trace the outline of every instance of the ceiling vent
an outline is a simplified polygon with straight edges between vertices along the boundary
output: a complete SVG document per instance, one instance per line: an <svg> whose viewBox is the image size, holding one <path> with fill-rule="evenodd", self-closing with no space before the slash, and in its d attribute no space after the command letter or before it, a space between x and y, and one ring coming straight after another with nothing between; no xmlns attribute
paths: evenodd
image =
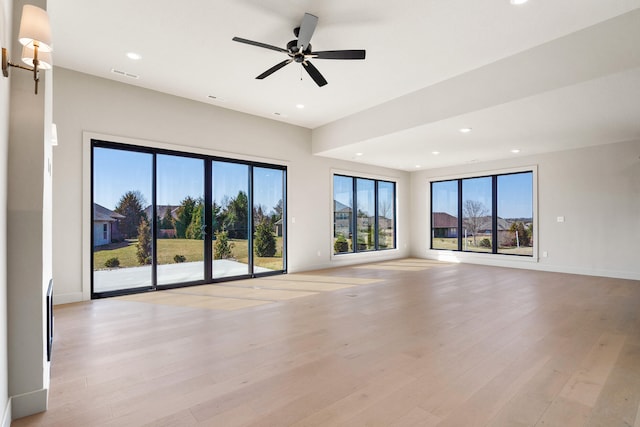
<svg viewBox="0 0 640 427"><path fill-rule="evenodd" d="M139 76L134 74L130 73L115 69L111 69L111 73L117 74L117 75L121 76L135 79L139 79Z"/></svg>

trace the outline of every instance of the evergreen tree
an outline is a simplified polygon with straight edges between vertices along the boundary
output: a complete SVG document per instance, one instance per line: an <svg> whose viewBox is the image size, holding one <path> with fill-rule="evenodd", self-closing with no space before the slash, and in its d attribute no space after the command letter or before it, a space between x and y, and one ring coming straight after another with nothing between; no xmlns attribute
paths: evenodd
<svg viewBox="0 0 640 427"><path fill-rule="evenodd" d="M188 195L181 203L180 207L177 210L177 217L174 222L176 233L176 238L186 238L186 233L189 226L193 217L193 212L197 203L197 201Z"/></svg>
<svg viewBox="0 0 640 427"><path fill-rule="evenodd" d="M124 216L125 218L119 220L119 230L125 239L126 238L131 239L136 237L138 233L138 227L143 219L148 222L148 219L143 207L145 203L144 197L142 195L139 191L127 191L120 199L115 209L116 212Z"/></svg>
<svg viewBox="0 0 640 427"><path fill-rule="evenodd" d="M186 231L186 238L191 239L202 240L203 238L202 226L204 219L204 207L203 200L200 199L194 209L190 223Z"/></svg>
<svg viewBox="0 0 640 427"><path fill-rule="evenodd" d="M138 238L137 249L136 253L137 259L140 265L144 265L151 264L151 232L150 227L148 222L143 218L140 223L138 229Z"/></svg>
<svg viewBox="0 0 640 427"><path fill-rule="evenodd" d="M256 228L254 244L256 255L260 257L271 257L275 256L276 252L276 240L268 221L266 220L261 221Z"/></svg>
<svg viewBox="0 0 640 427"><path fill-rule="evenodd" d="M167 207L163 216L163 217L160 222L160 229L173 229L174 227L174 220L171 214L171 208Z"/></svg>
<svg viewBox="0 0 640 427"><path fill-rule="evenodd" d="M227 231L229 238L243 239L247 239L248 217L249 211L247 194L243 191L239 191L238 195L229 202L226 209L226 213L223 225L223 228Z"/></svg>
<svg viewBox="0 0 640 427"><path fill-rule="evenodd" d="M226 231L216 231L215 234L215 240L213 254L213 259L228 259L233 257L232 251L233 247L233 243L228 241L228 235Z"/></svg>

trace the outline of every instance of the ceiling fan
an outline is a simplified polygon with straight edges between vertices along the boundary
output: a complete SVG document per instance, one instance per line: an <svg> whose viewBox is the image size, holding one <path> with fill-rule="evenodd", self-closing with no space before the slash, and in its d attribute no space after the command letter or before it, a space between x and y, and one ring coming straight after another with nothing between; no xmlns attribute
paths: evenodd
<svg viewBox="0 0 640 427"><path fill-rule="evenodd" d="M323 51L313 52L310 40L315 30L318 21L318 17L306 12L300 26L295 28L293 32L297 40L291 40L287 45L286 49L271 45L238 37L233 37L233 41L239 42L280 52L286 53L289 58L277 64L256 77L256 79L263 79L267 77L292 62L300 63L317 85L321 87L327 84L326 80L318 70L308 59L328 59L351 60L361 60L365 59L366 50L343 50Z"/></svg>

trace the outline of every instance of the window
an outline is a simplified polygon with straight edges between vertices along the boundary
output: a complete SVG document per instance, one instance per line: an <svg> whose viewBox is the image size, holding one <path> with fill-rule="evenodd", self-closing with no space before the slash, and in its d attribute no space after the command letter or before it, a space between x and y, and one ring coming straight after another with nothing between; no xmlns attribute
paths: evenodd
<svg viewBox="0 0 640 427"><path fill-rule="evenodd" d="M395 221L396 216L395 197L395 183L387 181L338 175L334 175L333 182L333 193L334 197L333 208L333 230L334 254L374 251L389 249L394 249L396 244Z"/></svg>
<svg viewBox="0 0 640 427"><path fill-rule="evenodd" d="M286 167L197 154L92 140L92 202L93 207L92 260L92 297L100 297L170 287L208 283L219 280L281 273L286 271Z"/></svg>
<svg viewBox="0 0 640 427"><path fill-rule="evenodd" d="M431 182L431 248L472 252L528 256L533 256L533 171L518 172Z"/></svg>

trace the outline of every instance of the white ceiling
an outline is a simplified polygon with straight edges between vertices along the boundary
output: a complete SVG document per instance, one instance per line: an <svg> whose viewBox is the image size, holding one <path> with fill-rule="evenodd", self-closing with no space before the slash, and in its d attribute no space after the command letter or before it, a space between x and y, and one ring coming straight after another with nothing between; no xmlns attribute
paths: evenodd
<svg viewBox="0 0 640 427"><path fill-rule="evenodd" d="M315 154L407 170L423 169L513 156L512 149L521 149L517 156L640 138L640 0L534 0L516 7L507 0L351 0L191 0L183 2L164 0L47 0L54 40L55 65L110 79L313 129L313 150ZM320 17L311 42L315 50L367 49L366 61L312 60L329 83L320 89L295 62L261 81L254 77L287 57L282 53L234 42L235 36L284 47L306 11ZM113 69L140 76L135 79L114 74ZM138 52L143 59L133 62L125 53ZM473 127L473 132L463 135L457 130L462 127Z"/></svg>

